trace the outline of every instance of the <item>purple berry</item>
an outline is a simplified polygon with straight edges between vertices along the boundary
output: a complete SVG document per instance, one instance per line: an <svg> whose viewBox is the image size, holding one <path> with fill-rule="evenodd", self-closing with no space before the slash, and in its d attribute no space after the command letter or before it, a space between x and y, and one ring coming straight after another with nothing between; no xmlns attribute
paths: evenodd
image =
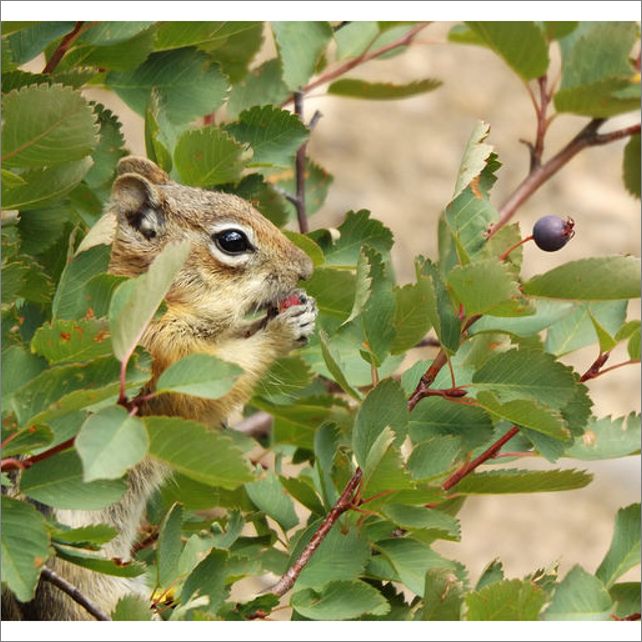
<svg viewBox="0 0 642 642"><path fill-rule="evenodd" d="M544 251L551 252L561 249L574 235L574 222L572 218L563 219L554 215L548 215L539 219L535 224L533 228L533 238L537 246Z"/></svg>

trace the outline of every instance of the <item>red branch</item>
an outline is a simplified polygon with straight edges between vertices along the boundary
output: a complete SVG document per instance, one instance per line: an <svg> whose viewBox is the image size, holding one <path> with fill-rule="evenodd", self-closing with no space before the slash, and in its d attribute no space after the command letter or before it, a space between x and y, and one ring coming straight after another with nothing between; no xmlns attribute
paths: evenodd
<svg viewBox="0 0 642 642"><path fill-rule="evenodd" d="M64 37L51 56L43 70L43 73L52 73L68 50L73 41L79 36L85 24L83 21L78 21L75 25L73 30Z"/></svg>

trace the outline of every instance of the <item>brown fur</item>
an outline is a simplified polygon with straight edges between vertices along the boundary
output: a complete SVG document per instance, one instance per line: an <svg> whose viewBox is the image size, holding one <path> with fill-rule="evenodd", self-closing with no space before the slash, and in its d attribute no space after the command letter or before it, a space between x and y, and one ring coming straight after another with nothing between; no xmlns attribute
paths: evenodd
<svg viewBox="0 0 642 642"><path fill-rule="evenodd" d="M200 421L214 428L219 426L231 412L249 399L255 386L276 358L287 353L311 332L316 309L310 299L304 314L285 314L260 322L244 320L246 314L277 301L293 291L299 279L308 277L312 270L311 260L247 202L235 196L182 186L171 181L165 172L146 159L129 157L120 161L108 214L116 216L117 222L109 272L132 277L144 272L166 244L188 238L192 244L191 254L166 297L167 311L150 325L141 342L153 357L153 377L147 388L152 389L156 379L168 365L191 353L207 353L240 365L244 371L231 391L224 397L214 401L174 394L165 394L149 401L142 413L187 417ZM94 523L109 523L119 530L119 536L103 548L107 556L128 560L144 514L146 501L168 473L163 465L148 458L129 472L129 490L119 502L101 511L55 510L56 520L74 527ZM54 558L47 563L105 611L110 612L120 597L131 592L144 592L144 587L134 581L97 574ZM41 581L34 600L25 606L3 596L3 618L8 619L80 620L93 618L58 589ZM212 228L227 222L240 225L251 233L255 251L234 265L225 262L212 246Z"/></svg>

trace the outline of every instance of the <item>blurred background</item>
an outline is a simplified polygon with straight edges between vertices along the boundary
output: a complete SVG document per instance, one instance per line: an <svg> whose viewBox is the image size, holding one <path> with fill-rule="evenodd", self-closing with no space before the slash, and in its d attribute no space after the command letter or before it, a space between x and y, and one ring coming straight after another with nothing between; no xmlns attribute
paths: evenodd
<svg viewBox="0 0 642 642"><path fill-rule="evenodd" d="M430 93L395 101L368 101L326 96L322 87L305 98L305 114L308 120L317 109L322 113L308 147L309 155L335 177L324 206L311 220L311 228L338 226L347 210L367 208L394 232L393 262L400 283L412 280L415 255L437 256L437 217L451 198L463 149L476 122L481 119L492 126L489 139L503 164L491 197L498 209L528 171L528 151L519 139L533 140L535 131L534 109L523 84L496 55L484 48L447 43L446 35L452 23L434 23L424 30L406 53L387 60L370 62L350 72L350 77L399 83L430 77L444 80L443 86ZM581 465L595 473L595 481L585 489L562 493L470 498L461 513L462 541L458 543L439 542L438 550L465 563L475 581L484 566L497 556L503 561L507 577L520 576L559 561L562 575L577 562L593 572L609 547L616 510L640 499L640 457ZM580 257L630 253L640 256L640 204L624 190L621 177L622 153L626 140L583 151L528 200L515 216L527 236L535 220L550 212L576 221L576 237L560 252L547 254L528 243L524 250L524 272L527 277ZM589 382L596 416L619 416L640 410L640 369L630 365ZM112 108L122 121L130 152L144 155L143 121L114 95L97 89L87 93ZM554 120L546 139L545 159L555 153L587 123L585 118L563 115ZM594 348L573 353L564 360L582 373L596 357ZM614 129L636 122L636 114L611 119L603 129ZM255 63L273 55L274 43L267 29L264 50ZM518 465L547 468L549 463L526 459ZM627 360L624 350L615 350L610 363ZM430 348L410 355L412 359L430 356ZM629 310L630 318L639 318L639 304ZM635 579L638 568L622 579ZM560 460L561 467L573 465L569 460Z"/></svg>

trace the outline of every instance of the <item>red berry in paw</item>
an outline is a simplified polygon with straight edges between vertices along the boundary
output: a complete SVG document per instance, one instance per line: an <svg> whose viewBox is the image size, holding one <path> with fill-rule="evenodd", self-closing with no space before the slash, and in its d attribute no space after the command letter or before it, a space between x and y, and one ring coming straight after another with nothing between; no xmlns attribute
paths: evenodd
<svg viewBox="0 0 642 642"><path fill-rule="evenodd" d="M292 306L299 305L305 301L299 294L290 295L278 302L278 311L281 312Z"/></svg>
<svg viewBox="0 0 642 642"><path fill-rule="evenodd" d="M549 215L539 219L535 224L533 228L533 238L537 246L544 251L552 252L561 249L574 235L574 222L572 218L563 219L554 215Z"/></svg>

